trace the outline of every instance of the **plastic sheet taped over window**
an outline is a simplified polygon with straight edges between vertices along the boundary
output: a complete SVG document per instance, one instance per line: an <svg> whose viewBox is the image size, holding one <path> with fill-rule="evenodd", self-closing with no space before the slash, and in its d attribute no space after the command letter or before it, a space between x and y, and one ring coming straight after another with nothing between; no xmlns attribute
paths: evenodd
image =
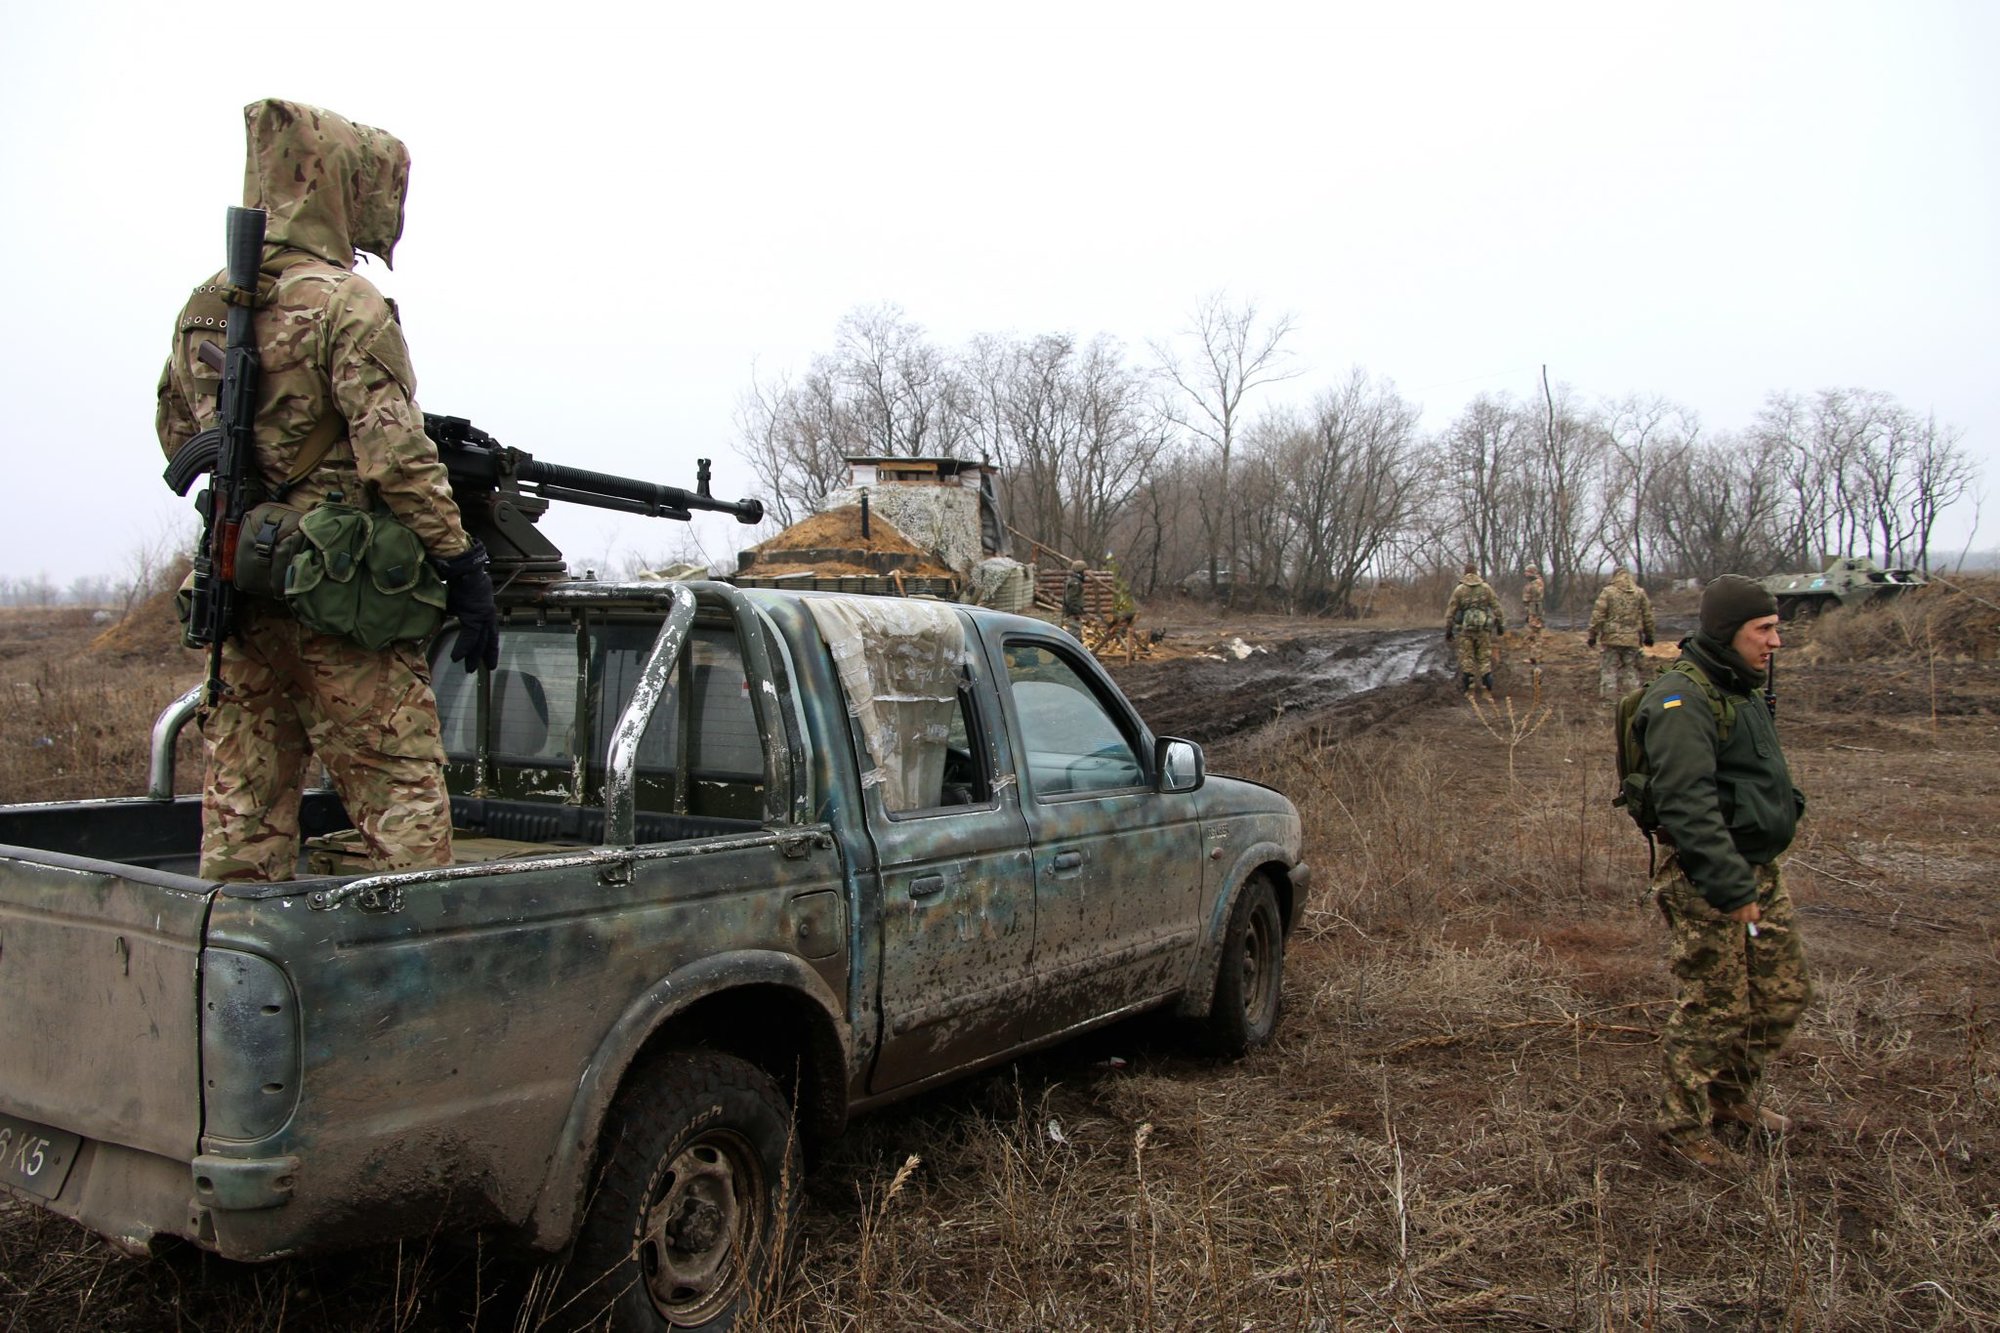
<svg viewBox="0 0 2000 1333"><path fill-rule="evenodd" d="M812 599L807 602L832 655L851 712L858 720L874 770L863 775L864 785L881 785L885 807L895 812L926 807L937 803L966 648L957 612L943 604L907 599Z"/></svg>

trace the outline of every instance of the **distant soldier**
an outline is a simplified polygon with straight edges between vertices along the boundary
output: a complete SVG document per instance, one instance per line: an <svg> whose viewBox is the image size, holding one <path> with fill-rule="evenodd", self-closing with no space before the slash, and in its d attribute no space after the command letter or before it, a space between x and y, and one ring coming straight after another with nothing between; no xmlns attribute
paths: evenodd
<svg viewBox="0 0 2000 1333"><path fill-rule="evenodd" d="M1526 633L1525 654L1531 668L1538 673L1541 662L1541 651L1544 628L1543 611L1545 585L1537 567L1530 565L1523 569L1524 580L1521 595Z"/></svg>
<svg viewBox="0 0 2000 1333"><path fill-rule="evenodd" d="M1065 582L1062 604L1063 629L1081 642L1083 634L1083 622L1085 614L1086 563L1079 559L1071 562L1070 571Z"/></svg>
<svg viewBox="0 0 2000 1333"><path fill-rule="evenodd" d="M1504 616L1498 596L1479 574L1476 565L1468 561L1448 603L1445 619L1445 636L1448 643L1456 639L1462 690L1470 697L1477 677L1488 701L1492 702L1492 665L1496 642L1505 633Z"/></svg>
<svg viewBox="0 0 2000 1333"><path fill-rule="evenodd" d="M1614 569L1612 580L1596 598L1587 634L1587 646L1600 649L1600 697L1612 701L1643 684L1640 669L1641 647L1654 644L1655 620L1649 596L1635 583L1628 570L1621 566Z"/></svg>

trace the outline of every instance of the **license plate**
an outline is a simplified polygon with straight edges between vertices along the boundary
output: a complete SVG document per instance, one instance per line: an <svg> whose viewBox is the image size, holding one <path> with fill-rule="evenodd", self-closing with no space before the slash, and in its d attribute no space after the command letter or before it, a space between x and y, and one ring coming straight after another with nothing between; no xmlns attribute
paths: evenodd
<svg viewBox="0 0 2000 1333"><path fill-rule="evenodd" d="M11 1115L0 1114L0 1183L52 1200L59 1194L76 1159L81 1143L79 1136Z"/></svg>

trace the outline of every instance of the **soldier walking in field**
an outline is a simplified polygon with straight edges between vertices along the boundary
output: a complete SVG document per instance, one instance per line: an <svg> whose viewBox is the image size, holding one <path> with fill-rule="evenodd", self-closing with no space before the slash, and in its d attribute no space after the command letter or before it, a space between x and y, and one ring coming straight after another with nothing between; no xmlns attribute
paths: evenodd
<svg viewBox="0 0 2000 1333"><path fill-rule="evenodd" d="M1524 580L1521 593L1525 634L1525 655L1533 676L1539 680L1544 629L1543 608L1545 585L1537 567L1530 565L1523 569Z"/></svg>
<svg viewBox="0 0 2000 1333"><path fill-rule="evenodd" d="M260 382L254 431L254 466L265 496L307 513L334 504L369 512L373 525L400 524L414 534L442 582L442 610L460 620L454 657L470 669L498 664L499 626L485 550L464 531L448 478L413 397L415 379L395 308L355 267L358 250L388 262L402 227L409 154L395 137L315 107L268 99L248 106L245 206L267 214L257 292L238 292L222 274L198 286L177 319L172 352L158 384L157 435L169 459L218 416L220 376L203 357L204 344L220 344L229 302L251 302ZM284 588L241 590L232 634L221 643L220 695L200 716L207 749L200 870L203 878L278 881L297 873L302 785L309 756L321 760L378 870L441 866L452 860L450 804L443 777L444 752L424 641L407 638L368 648L351 635L307 628ZM406 583L376 597L426 596L412 572Z"/></svg>
<svg viewBox="0 0 2000 1333"><path fill-rule="evenodd" d="M1799 930L1779 866L1806 802L1792 783L1772 715L1759 690L1781 638L1775 598L1752 579L1727 574L1708 584L1701 599L1700 630L1681 644L1681 658L1648 687L1631 725L1648 761L1648 799L1666 855L1650 886L1672 933L1670 962L1678 993L1663 1034L1662 1148L1676 1159L1708 1170L1728 1166L1735 1160L1714 1130L1786 1132L1792 1121L1764 1104L1762 1085L1768 1059L1785 1043L1811 995Z"/></svg>
<svg viewBox="0 0 2000 1333"><path fill-rule="evenodd" d="M1504 616L1498 596L1479 574L1475 564L1467 562L1449 601L1445 615L1445 636L1448 644L1456 638L1462 688L1468 698L1472 697L1476 676L1487 701L1492 702L1493 671L1498 639L1505 635Z"/></svg>
<svg viewBox="0 0 2000 1333"><path fill-rule="evenodd" d="M1654 644L1655 622L1649 595L1635 583L1628 570L1621 566L1615 568L1610 583L1602 590L1595 601L1586 640L1588 647L1600 648L1600 698L1613 701L1641 685L1641 647Z"/></svg>

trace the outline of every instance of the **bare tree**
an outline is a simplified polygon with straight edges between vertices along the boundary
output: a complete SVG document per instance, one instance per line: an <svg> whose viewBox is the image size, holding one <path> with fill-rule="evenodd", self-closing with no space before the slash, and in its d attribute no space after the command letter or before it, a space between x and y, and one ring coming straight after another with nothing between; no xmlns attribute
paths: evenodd
<svg viewBox="0 0 2000 1333"><path fill-rule="evenodd" d="M1505 567L1513 570L1537 555L1547 582L1547 605L1562 607L1585 574L1594 567L1594 552L1605 546L1605 510L1602 480L1610 447L1600 418L1576 404L1573 392L1566 384L1550 388L1544 374L1544 409L1526 456L1523 507L1527 521L1526 542Z"/></svg>
<svg viewBox="0 0 2000 1333"><path fill-rule="evenodd" d="M768 385L755 381L737 406L738 447L758 480L773 518L781 526L788 526L821 508L828 493L846 483L845 455L855 450L859 438L829 367L821 361L796 385L782 379Z"/></svg>
<svg viewBox="0 0 2000 1333"><path fill-rule="evenodd" d="M1428 472L1442 486L1433 501L1437 508L1436 530L1448 548L1436 552L1437 566L1450 569L1458 559L1467 559L1489 572L1512 567L1517 556L1529 547L1527 493L1528 461L1541 428L1506 395L1478 395L1434 442Z"/></svg>
<svg viewBox="0 0 2000 1333"><path fill-rule="evenodd" d="M1201 300L1181 338L1192 345L1184 361L1169 344L1153 344L1163 371L1180 391L1182 408L1174 419L1217 452L1219 463L1217 494L1203 508L1211 586L1216 586L1224 553L1233 570L1242 508L1231 494L1231 466L1247 397L1260 387L1295 377L1283 344L1296 325L1288 313L1263 322L1254 301L1235 306L1219 291Z"/></svg>
<svg viewBox="0 0 2000 1333"><path fill-rule="evenodd" d="M1700 428L1695 413L1659 395L1630 394L1606 404L1603 423L1614 464L1608 471L1604 505L1608 547L1629 552L1634 574L1643 584L1652 563L1654 541L1648 529L1646 500L1658 476L1681 466L1684 451L1699 438Z"/></svg>
<svg viewBox="0 0 2000 1333"><path fill-rule="evenodd" d="M1655 533L1660 561L1684 576L1706 580L1727 572L1758 574L1785 560L1783 513L1793 497L1783 465L1788 446L1771 434L1752 430L1739 439L1718 436L1713 442L1688 444L1670 462L1654 471L1645 498L1648 522Z"/></svg>
<svg viewBox="0 0 2000 1333"><path fill-rule="evenodd" d="M1358 366L1341 387L1320 394L1304 421L1280 413L1271 419L1276 428L1259 439L1274 458L1290 525L1290 598L1297 609L1351 613L1355 585L1388 545L1405 531L1416 505L1418 411L1386 382L1376 385Z"/></svg>
<svg viewBox="0 0 2000 1333"><path fill-rule="evenodd" d="M926 341L923 332L894 304L854 311L841 320L833 364L862 437L862 453L879 456L957 457L972 432L974 395L953 358Z"/></svg>
<svg viewBox="0 0 2000 1333"><path fill-rule="evenodd" d="M1958 444L1963 433L1954 427L1938 425L1934 413L1913 424L1916 437L1913 449L1913 473L1910 500L1918 562L1926 574L1931 568L1930 546L1938 516L1972 491L1980 472Z"/></svg>

